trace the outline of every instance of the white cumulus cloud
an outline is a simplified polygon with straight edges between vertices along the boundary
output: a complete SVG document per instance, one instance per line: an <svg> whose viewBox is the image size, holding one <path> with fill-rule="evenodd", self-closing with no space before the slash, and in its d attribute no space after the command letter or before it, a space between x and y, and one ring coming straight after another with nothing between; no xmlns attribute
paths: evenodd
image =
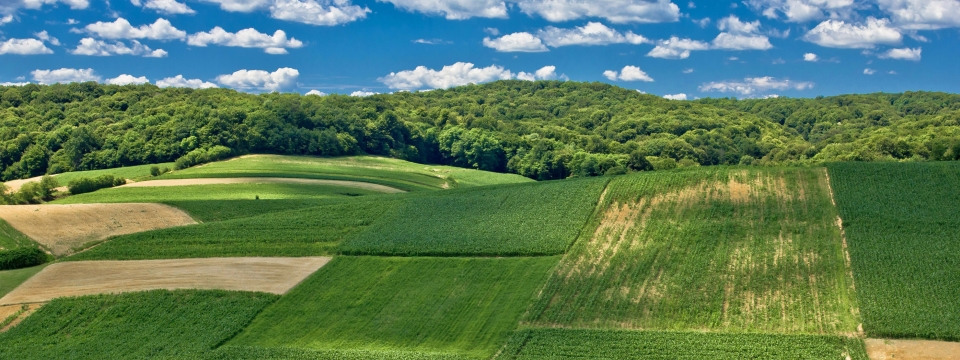
<svg viewBox="0 0 960 360"><path fill-rule="evenodd" d="M13 15L11 14L10 14L0 17L0 26L2 26L13 21L14 19Z"/></svg>
<svg viewBox="0 0 960 360"><path fill-rule="evenodd" d="M96 75L92 68L83 69L61 68L62 69L50 70L35 70L31 72L33 80L41 84L64 83L95 81L100 81L100 76Z"/></svg>
<svg viewBox="0 0 960 360"><path fill-rule="evenodd" d="M813 53L805 53L803 56L804 61L812 62L816 62L819 61L819 56Z"/></svg>
<svg viewBox="0 0 960 360"><path fill-rule="evenodd" d="M76 49L70 52L75 55L100 56L129 55L158 58L167 56L168 54L165 50L159 49L154 50L136 40L131 40L131 46L128 46L121 41L110 43L92 38L83 38Z"/></svg>
<svg viewBox="0 0 960 360"><path fill-rule="evenodd" d="M251 12L260 9L265 8L270 4L270 0L203 0L209 2L219 4L222 10L233 12Z"/></svg>
<svg viewBox="0 0 960 360"><path fill-rule="evenodd" d="M190 14L195 14L196 12L185 4L178 2L175 0L149 0L144 4L139 0L131 0L131 3L135 6L142 6L145 8L154 10L160 13L169 15Z"/></svg>
<svg viewBox="0 0 960 360"><path fill-rule="evenodd" d="M880 9L889 14L894 23L902 29L921 30L929 30L954 27L960 27L960 0L877 0Z"/></svg>
<svg viewBox="0 0 960 360"><path fill-rule="evenodd" d="M34 34L37 38L38 39L42 41L47 42L53 45L57 46L61 45L58 39L54 37L50 36L46 30L43 31L34 33Z"/></svg>
<svg viewBox="0 0 960 360"><path fill-rule="evenodd" d="M8 39L8 40L0 42L0 55L8 54L25 55L51 54L54 52L45 45L41 40L33 39Z"/></svg>
<svg viewBox="0 0 960 360"><path fill-rule="evenodd" d="M607 70L602 74L611 81L639 81L652 82L655 80L637 66L630 66L628 65L621 69L619 73L613 70Z"/></svg>
<svg viewBox="0 0 960 360"><path fill-rule="evenodd" d="M142 25L138 27L133 27L127 19L119 18L112 22L98 22L88 25L84 28L86 32L102 38L113 39L144 39L163 40L182 39L186 37L186 32L176 28L166 19L160 18L150 25Z"/></svg>
<svg viewBox="0 0 960 360"><path fill-rule="evenodd" d="M698 88L702 92L719 92L723 93L730 92L738 93L742 95L752 95L759 92L763 92L771 90L787 90L791 89L798 90L802 90L811 89L815 85L811 82L799 82L786 79L778 79L769 76L763 77L746 78L742 81L733 81L711 82L703 84Z"/></svg>
<svg viewBox="0 0 960 360"><path fill-rule="evenodd" d="M649 52L646 56L650 57L668 59L687 59L692 51L708 50L712 47L708 43L687 38L682 39L674 36L669 39L658 41L657 46Z"/></svg>
<svg viewBox="0 0 960 360"><path fill-rule="evenodd" d="M323 96L327 96L328 94L317 90L315 89L309 91L304 95L308 95Z"/></svg>
<svg viewBox="0 0 960 360"><path fill-rule="evenodd" d="M556 71L556 66L545 66L538 70L533 73L529 73L523 72L518 73L516 77L520 80L532 81L539 80L554 80L558 78Z"/></svg>
<svg viewBox="0 0 960 360"><path fill-rule="evenodd" d="M484 38L483 45L487 47L492 48L500 52L542 52L549 51L543 43L540 38L526 32L518 32L493 39L489 38Z"/></svg>
<svg viewBox="0 0 960 360"><path fill-rule="evenodd" d="M58 3L62 3L74 10L79 10L89 8L89 0L23 0L19 1L13 0L8 0L6 1L0 1L0 12L6 12L11 13L15 11L19 8L38 9L45 5L55 5Z"/></svg>
<svg viewBox="0 0 960 360"><path fill-rule="evenodd" d="M251 48L262 48L266 52L270 54L287 54L286 48L299 48L303 46L302 42L294 38L287 38L286 33L281 30L277 30L272 36L258 31L252 28L241 30L235 33L228 32L218 26L214 28L209 32L200 32L189 36L187 40L187 44L193 46L205 47L211 44L223 46Z"/></svg>
<svg viewBox="0 0 960 360"><path fill-rule="evenodd" d="M921 59L922 48L895 48L887 51L879 55L880 58L894 59L901 60L920 61Z"/></svg>
<svg viewBox="0 0 960 360"><path fill-rule="evenodd" d="M173 87L203 89L210 88L219 88L216 84L198 79L187 79L180 75L176 75L178 76L165 78L157 81L156 85L162 88Z"/></svg>
<svg viewBox="0 0 960 360"><path fill-rule="evenodd" d="M350 96L357 97L366 97L379 94L380 93L374 92L372 92L359 90L351 93Z"/></svg>
<svg viewBox="0 0 960 360"><path fill-rule="evenodd" d="M869 68L865 68L863 72L863 74L868 75L872 75L876 73L876 70Z"/></svg>
<svg viewBox="0 0 960 360"><path fill-rule="evenodd" d="M827 20L821 23L804 35L803 39L821 46L837 48L872 48L878 44L899 44L902 40L902 35L899 30L891 25L889 20L869 17L865 23L857 24L850 23L840 20Z"/></svg>
<svg viewBox="0 0 960 360"><path fill-rule="evenodd" d="M588 22L586 25L569 29L563 29L550 26L538 31L537 35L541 39L548 45L552 47L557 47L575 45L603 45L624 43L635 44L651 43L651 41L642 36L629 31L622 33L614 29L610 28L599 22Z"/></svg>
<svg viewBox="0 0 960 360"><path fill-rule="evenodd" d="M379 1L392 3L397 7L409 11L419 12L430 15L440 15L450 20L462 20L475 17L486 18L507 18L507 6L505 2L501 0L377 0Z"/></svg>
<svg viewBox="0 0 960 360"><path fill-rule="evenodd" d="M107 84L119 85L140 84L148 83L150 82L145 76L137 77L127 74L122 74L120 76L106 80Z"/></svg>
<svg viewBox="0 0 960 360"><path fill-rule="evenodd" d="M280 68L273 72L269 72L261 70L239 70L231 74L225 74L217 77L217 82L222 85L234 88L246 90L253 90L276 91L284 88L288 88L294 85L299 76L299 71L295 69L286 67Z"/></svg>
<svg viewBox="0 0 960 360"><path fill-rule="evenodd" d="M767 36L759 34L760 28L760 21L748 22L744 22L734 15L731 15L718 21L718 27L722 32L713 40L712 44L714 49L735 50L767 50L773 47Z"/></svg>
<svg viewBox="0 0 960 360"><path fill-rule="evenodd" d="M445 66L440 70L430 69L424 66L419 66L413 70L394 72L378 79L392 89L411 90L427 87L437 89L441 89L474 83L482 83L491 81L512 79L515 75L510 71L495 65L477 69L473 63L458 62L452 65Z"/></svg>
<svg viewBox="0 0 960 360"><path fill-rule="evenodd" d="M680 17L679 7L668 0L519 0L518 4L522 12L531 15L538 15L551 22L560 22L593 17L602 18L615 23L650 23L673 22L678 21Z"/></svg>
<svg viewBox="0 0 960 360"><path fill-rule="evenodd" d="M798 23L827 18L849 18L855 9L855 0L749 0L745 2L752 7L761 11L767 18L776 19L782 15L790 22L798 22Z"/></svg>
<svg viewBox="0 0 960 360"><path fill-rule="evenodd" d="M673 100L688 100L688 98L687 94L683 93L680 93L676 94L672 94L664 95L663 97L664 99Z"/></svg>
<svg viewBox="0 0 960 360"><path fill-rule="evenodd" d="M270 7L271 18L282 20L322 26L330 26L348 23L362 19L366 17L367 13L372 12L369 8L353 5L348 1L336 0L332 2L328 1L304 0L275 0Z"/></svg>

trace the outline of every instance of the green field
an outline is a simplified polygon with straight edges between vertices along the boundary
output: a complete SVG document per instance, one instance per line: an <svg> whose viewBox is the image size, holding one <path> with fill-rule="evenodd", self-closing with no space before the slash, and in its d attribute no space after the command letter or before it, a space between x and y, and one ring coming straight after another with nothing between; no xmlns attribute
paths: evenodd
<svg viewBox="0 0 960 360"><path fill-rule="evenodd" d="M8 293L50 264L50 263L45 264L33 267L13 270L8 270L0 271L0 298L1 298Z"/></svg>
<svg viewBox="0 0 960 360"><path fill-rule="evenodd" d="M515 328L522 313L557 261L557 257L484 259L472 258L408 258L338 257L259 315L230 345L247 345L267 347L293 347L311 349L349 349L353 350L443 352L484 359L494 354Z"/></svg>
<svg viewBox="0 0 960 360"><path fill-rule="evenodd" d="M125 187L105 189L89 193L68 196L52 203L56 204L146 202L151 203L165 203L187 201L222 200L253 200L257 197L262 200L295 200L343 198L357 196L383 194L380 192L350 187L323 185L299 184L227 184L193 185L166 187Z"/></svg>
<svg viewBox="0 0 960 360"><path fill-rule="evenodd" d="M151 231L115 237L98 246L70 257L66 260L109 260L160 259L247 256L309 256L334 254L342 241L346 238L365 229L398 202L394 200L392 194L373 197L360 198L296 210L275 212L223 221Z"/></svg>
<svg viewBox="0 0 960 360"><path fill-rule="evenodd" d="M159 177L163 179L217 177L289 177L360 181L381 184L409 191L528 182L533 180L514 174L504 174L445 166L426 165L388 158L365 156L326 158L302 156L266 155L251 155L224 161L207 164L174 172Z"/></svg>
<svg viewBox="0 0 960 360"><path fill-rule="evenodd" d="M174 169L174 163L170 163L161 163L153 165L140 165L107 169L98 170L80 171L70 172L58 174L53 177L58 180L60 186L67 186L70 181L81 178L93 178L104 175L111 175L128 179L137 180L142 180L150 178L150 168L154 166L161 168L165 168Z"/></svg>
<svg viewBox="0 0 960 360"><path fill-rule="evenodd" d="M461 355L440 353L397 351L345 350L324 350L293 348L271 348L248 346L224 346L206 354L202 359L207 360L451 360L470 359Z"/></svg>
<svg viewBox="0 0 960 360"><path fill-rule="evenodd" d="M0 219L0 251L13 249L23 247L36 247L38 244L11 226L4 220Z"/></svg>
<svg viewBox="0 0 960 360"><path fill-rule="evenodd" d="M835 221L837 214L831 203L823 169L710 168L623 176L611 180L598 212L555 272L524 323L537 326L681 330L697 330L835 334L855 332L859 321L851 282L843 256L840 233Z"/></svg>
<svg viewBox="0 0 960 360"><path fill-rule="evenodd" d="M862 340L838 336L767 334L737 334L690 332L602 330L580 329L524 329L516 332L496 359L704 359L727 360L754 359L837 359L868 360Z"/></svg>
<svg viewBox="0 0 960 360"><path fill-rule="evenodd" d="M337 197L322 199L293 199L271 200L213 200L163 201L163 203L186 211L193 218L199 222L210 222L230 220L267 214L277 212L296 210L338 203L342 201L351 201L353 197Z"/></svg>
<svg viewBox="0 0 960 360"><path fill-rule="evenodd" d="M868 335L876 337L914 337L960 341L960 233L960 163L841 163L828 165L849 246L865 330Z"/></svg>
<svg viewBox="0 0 960 360"><path fill-rule="evenodd" d="M6 333L0 333L0 358L25 360L74 359L192 358L212 349L236 334L262 309L276 300L277 296L272 294L216 291L157 291L55 299Z"/></svg>
<svg viewBox="0 0 960 360"><path fill-rule="evenodd" d="M547 255L562 254L576 237L592 212L607 179L591 179L461 190L411 197L401 205L386 213L382 220L343 245L342 251L347 254L455 256L468 255Z"/></svg>

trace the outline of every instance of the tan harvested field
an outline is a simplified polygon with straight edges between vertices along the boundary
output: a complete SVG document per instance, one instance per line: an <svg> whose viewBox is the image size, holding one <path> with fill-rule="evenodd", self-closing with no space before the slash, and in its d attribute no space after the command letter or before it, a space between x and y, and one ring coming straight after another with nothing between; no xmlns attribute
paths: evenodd
<svg viewBox="0 0 960 360"><path fill-rule="evenodd" d="M38 176L31 178L25 179L21 179L8 181L4 183L8 188L8 191L13 192L19 191L21 187L25 184L29 182L39 182L43 176ZM66 186L56 187L56 191L66 192L68 188ZM56 175L50 175L54 177Z"/></svg>
<svg viewBox="0 0 960 360"><path fill-rule="evenodd" d="M327 257L275 258L247 257L243 258L219 258L119 261L90 261L57 263L49 266L0 299L0 305L46 302L58 297L141 291L161 289L212 289L267 292L278 294L285 293L332 259Z"/></svg>
<svg viewBox="0 0 960 360"><path fill-rule="evenodd" d="M921 340L898 340L876 339L866 339L865 341L869 359L874 360L960 360L960 343L952 342Z"/></svg>
<svg viewBox="0 0 960 360"><path fill-rule="evenodd" d="M192 224L196 223L188 214L178 209L163 204L131 203L123 204L82 204L60 205L30 205L0 206L0 217L16 229L46 247L55 255L60 256L70 254L77 248L89 242L105 239L112 236Z"/></svg>
<svg viewBox="0 0 960 360"><path fill-rule="evenodd" d="M0 306L0 321L4 321L12 315L17 315L24 306L28 307L25 311L19 314L14 320L2 327L0 327L0 333L4 332L15 326L38 310L44 303L36 303L38 304L19 305L21 304L5 306Z"/></svg>
<svg viewBox="0 0 960 360"><path fill-rule="evenodd" d="M252 177L242 177L238 178L205 178L183 179L155 180L129 183L120 187L153 187L174 186L197 185L230 184L261 184L266 183L289 184L322 185L349 187L381 192L386 193L402 193L406 191L383 185L354 181L290 178Z"/></svg>

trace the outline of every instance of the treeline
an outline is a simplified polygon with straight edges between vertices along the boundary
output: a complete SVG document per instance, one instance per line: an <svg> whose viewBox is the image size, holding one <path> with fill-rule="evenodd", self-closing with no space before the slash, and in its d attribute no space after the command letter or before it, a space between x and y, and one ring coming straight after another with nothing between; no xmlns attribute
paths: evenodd
<svg viewBox="0 0 960 360"><path fill-rule="evenodd" d="M960 95L938 93L871 94L809 99L795 99L671 101L602 83L501 81L493 83L416 93L403 92L362 98L336 95L322 97L275 93L255 95L224 89L161 89L149 84L121 86L86 83L0 87L0 177L5 180L65 172L174 161L179 168L245 153L297 154L327 156L375 154L417 161L516 173L536 179L552 179L684 166L731 164L769 165L847 160L955 160L960 158Z"/></svg>

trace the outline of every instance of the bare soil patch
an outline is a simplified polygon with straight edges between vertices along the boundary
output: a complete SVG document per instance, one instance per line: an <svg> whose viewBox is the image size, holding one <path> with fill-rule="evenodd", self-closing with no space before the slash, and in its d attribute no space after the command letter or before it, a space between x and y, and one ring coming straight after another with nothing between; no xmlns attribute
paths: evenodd
<svg viewBox="0 0 960 360"><path fill-rule="evenodd" d="M127 203L123 204L93 204L0 206L0 216L14 228L41 244L57 256L68 255L84 244L113 236L196 223L189 215L181 210L162 204Z"/></svg>
<svg viewBox="0 0 960 360"><path fill-rule="evenodd" d="M960 360L960 343L952 342L921 340L898 340L876 339L866 339L865 342L869 359L876 360Z"/></svg>
<svg viewBox="0 0 960 360"><path fill-rule="evenodd" d="M6 306L0 306L0 321L4 321L14 315L18 316L14 320L2 327L0 327L0 333L4 332L15 326L34 313L44 304L42 303L38 303L34 304L19 305L21 304ZM26 311L21 311L25 307L26 307Z"/></svg>
<svg viewBox="0 0 960 360"><path fill-rule="evenodd" d="M406 191L384 185L355 181L291 178L251 177L241 177L239 178L205 178L183 179L155 180L137 182L124 185L120 187L151 187L174 186L199 185L228 184L247 184L251 183L258 184L268 183L289 184L326 185L349 187L381 192L386 193L402 193Z"/></svg>
<svg viewBox="0 0 960 360"><path fill-rule="evenodd" d="M0 305L46 302L58 297L129 292L163 289L212 289L267 292L278 294L284 294L329 261L330 257L268 258L247 257L243 258L217 258L160 260L68 262L52 264L0 299Z"/></svg>

